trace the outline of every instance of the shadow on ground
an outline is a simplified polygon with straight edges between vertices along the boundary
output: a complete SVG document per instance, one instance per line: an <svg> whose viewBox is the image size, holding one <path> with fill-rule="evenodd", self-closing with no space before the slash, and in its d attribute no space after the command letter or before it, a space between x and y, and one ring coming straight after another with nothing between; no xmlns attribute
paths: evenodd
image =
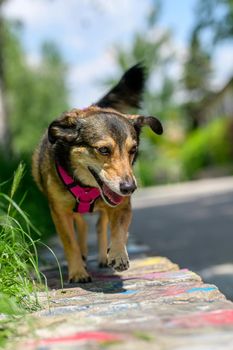
<svg viewBox="0 0 233 350"><path fill-rule="evenodd" d="M88 266L88 272L90 272L92 279L92 283L68 283L68 271L66 266L62 266L61 270L62 274L63 281L63 288L68 289L78 287L91 292L98 293L98 292L107 294L118 293L122 293L126 291L123 287L123 282L121 276L117 274L113 274L112 270L107 268L105 269L98 269L92 266L95 264L91 264L91 266ZM43 274L44 274L47 280L48 287L51 289L58 289L62 288L61 276L60 276L58 267L48 268L43 270Z"/></svg>

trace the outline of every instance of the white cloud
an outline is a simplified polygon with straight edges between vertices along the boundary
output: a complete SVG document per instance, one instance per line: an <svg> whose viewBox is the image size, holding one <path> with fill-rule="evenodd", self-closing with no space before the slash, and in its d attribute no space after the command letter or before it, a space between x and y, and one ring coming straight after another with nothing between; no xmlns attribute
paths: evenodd
<svg viewBox="0 0 233 350"><path fill-rule="evenodd" d="M122 14L125 12L129 12L132 8L132 0L120 0L116 1L112 0L113 1L105 0L97 0L93 1L93 0L88 2L92 3L92 5L95 5L96 9L99 9L100 11L104 11L108 13L108 15L111 15Z"/></svg>
<svg viewBox="0 0 233 350"><path fill-rule="evenodd" d="M68 62L75 62L86 54L87 56L91 57L95 51L103 52L107 46L112 46L115 42L125 43L129 40L133 32L140 29L143 24L143 14L147 12L149 1L139 2L136 8L134 0L110 0L106 1L100 0L71 0L67 1L61 0L52 1L38 0L9 0L4 7L4 13L8 18L21 20L24 25L23 38L25 47L27 51L34 50L38 51L42 42L48 39L54 41L59 44L62 49L64 55Z"/></svg>
<svg viewBox="0 0 233 350"><path fill-rule="evenodd" d="M42 28L48 24L52 25L56 23L64 22L65 17L69 18L77 13L79 6L77 1L73 0L69 0L69 7L68 2L61 0L52 1L38 0L9 0L4 7L4 14L10 18L16 18L23 21L24 24L36 27L40 26ZM69 24L68 20L66 24Z"/></svg>
<svg viewBox="0 0 233 350"><path fill-rule="evenodd" d="M68 84L70 88L71 97L70 100L72 106L81 107L85 107L94 102L105 93L105 88L99 83L116 72L116 65L113 52L108 50L95 58L91 59L84 63L80 65L79 64L71 66L68 77Z"/></svg>
<svg viewBox="0 0 233 350"><path fill-rule="evenodd" d="M72 0L67 1L61 0L52 1L42 0L9 0L5 6L4 4L4 12L8 17L20 19L27 23L40 23L49 21L50 22L60 22L62 18L67 16L74 19L80 18L84 14L84 18L90 17L94 14L106 14L109 16L119 16L124 17L125 14L132 12L134 4L134 0L117 0L119 1L111 0L80 0L82 1ZM137 7L141 8L140 3ZM89 10L89 14L85 12Z"/></svg>
<svg viewBox="0 0 233 350"><path fill-rule="evenodd" d="M12 0L7 2L7 3L4 7L4 14L8 17L10 18L22 20L23 22L30 23L34 23L40 20L46 16L47 16L46 5L45 7L45 2L41 1L19 0Z"/></svg>
<svg viewBox="0 0 233 350"><path fill-rule="evenodd" d="M53 27L58 28L66 32L67 28L72 30L82 27L87 30L95 22L100 27L103 21L107 24L105 30L107 35L113 29L108 27L110 26L114 28L118 27L118 33L123 29L137 26L140 19L142 20L141 14L147 11L149 1L147 0L144 4L140 1L135 8L134 0L107 0L96 0L92 1L88 0L80 0L82 1L72 0L67 1L61 0L52 1L38 0L9 0L4 7L4 14L9 18L21 20L25 25L35 29L39 27L42 31L46 30L53 31Z"/></svg>

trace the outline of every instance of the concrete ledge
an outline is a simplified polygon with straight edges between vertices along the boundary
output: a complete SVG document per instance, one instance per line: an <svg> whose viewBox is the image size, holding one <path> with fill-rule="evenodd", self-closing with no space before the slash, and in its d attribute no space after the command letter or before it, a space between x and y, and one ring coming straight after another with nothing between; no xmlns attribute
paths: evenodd
<svg viewBox="0 0 233 350"><path fill-rule="evenodd" d="M64 290L54 289L49 292L49 306L45 294L40 294L40 301L45 306L43 310L33 315L34 332L17 342L14 349L43 350L105 349L118 350L141 350L145 349L178 350L190 349L195 350L233 350L233 304L222 295L216 286L203 283L198 275L186 269L181 269L164 257L149 257L132 260L130 270L120 274L115 274L110 270L101 271L96 269L94 261L89 266L95 281L86 285L67 286ZM50 269L47 273L47 277L54 286L58 285L58 276L56 271Z"/></svg>

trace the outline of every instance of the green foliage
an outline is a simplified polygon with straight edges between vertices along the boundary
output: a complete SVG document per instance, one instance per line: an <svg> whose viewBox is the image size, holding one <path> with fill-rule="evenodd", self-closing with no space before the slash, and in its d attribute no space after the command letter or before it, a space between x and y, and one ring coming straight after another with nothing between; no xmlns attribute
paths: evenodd
<svg viewBox="0 0 233 350"><path fill-rule="evenodd" d="M34 311L41 307L38 301L37 292L45 289L45 286L41 284L45 277L39 272L38 261L38 257L36 245L42 242L38 241L32 240L33 233L39 235L38 229L32 224L27 215L21 208L22 197L20 201L16 201L15 198L20 191L21 180L25 173L25 167L20 163L11 180L0 184L0 313L5 315L0 321L0 347L7 345L7 342L20 334L20 327L25 328L25 327L31 328L30 323L32 321L28 318L25 319L26 312ZM62 286L63 284L61 270L56 257L50 248L47 247L54 257L58 265ZM7 191L2 189L6 187L10 189Z"/></svg>
<svg viewBox="0 0 233 350"><path fill-rule="evenodd" d="M150 130L145 129L142 136L139 158L135 165L136 175L141 186L152 186L158 184L165 184L194 179L201 176L205 173L214 176L214 174L228 174L233 172L232 157L233 152L232 139L232 119L221 118L213 121L205 126L194 131L186 136L180 136L176 139L170 132L165 133L161 139L156 138L152 133L150 136ZM173 127L169 126L172 131Z"/></svg>
<svg viewBox="0 0 233 350"><path fill-rule="evenodd" d="M24 167L20 164L14 175L9 196L1 190L0 195L0 271L0 313L7 313L9 314L22 313L25 309L32 310L38 309L39 305L37 301L36 294L38 287L34 282L34 278L41 283L41 276L39 272L38 263L37 251L35 243L31 237L31 230L38 231L32 224L25 213L15 201L14 197L24 172ZM32 271L35 274L33 279L31 275Z"/></svg>
<svg viewBox="0 0 233 350"><path fill-rule="evenodd" d="M18 36L12 29L8 27L6 40L6 44L4 49L5 65L6 88L8 99L8 106L10 117L10 123L13 145L13 151L18 154L23 152L29 153L35 147L44 131L47 127L50 121L58 117L63 111L67 109L68 92L65 83L66 67L56 46L51 43L45 43L42 48L39 62L34 62L34 64L29 64L20 43Z"/></svg>
<svg viewBox="0 0 233 350"><path fill-rule="evenodd" d="M48 236L55 230L50 219L48 205L46 200L36 187L31 175L31 154L49 123L67 109L68 92L65 83L66 67L56 46L50 43L45 43L42 48L39 61L33 64L29 64L21 44L19 37L19 28L12 25L12 23L5 23L3 55L4 53L4 73L7 96L7 103L12 141L12 149L13 153L10 159L6 157L5 153L0 154L0 183L10 178L19 161L23 160L26 165L27 169L24 179L16 196L19 197L26 193L26 199L23 204L23 208L34 220L36 227ZM9 190L9 185L5 184L6 191Z"/></svg>
<svg viewBox="0 0 233 350"><path fill-rule="evenodd" d="M219 119L212 122L203 128L195 131L188 137L181 151L180 156L183 168L184 176L187 179L192 179L196 177L201 170L216 166L220 166L229 165L232 163L231 151L231 147L230 141L228 136L228 132L229 120L225 119Z"/></svg>

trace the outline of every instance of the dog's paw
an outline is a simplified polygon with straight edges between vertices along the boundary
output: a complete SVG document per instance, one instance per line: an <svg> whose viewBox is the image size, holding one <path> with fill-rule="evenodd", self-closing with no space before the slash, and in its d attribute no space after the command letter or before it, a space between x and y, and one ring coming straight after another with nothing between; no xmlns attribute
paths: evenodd
<svg viewBox="0 0 233 350"><path fill-rule="evenodd" d="M110 248L108 254L108 266L112 267L114 270L119 271L124 271L128 269L129 267L129 260L127 251L125 247L122 249L118 251L117 249Z"/></svg>
<svg viewBox="0 0 233 350"><path fill-rule="evenodd" d="M98 263L99 268L107 268L108 266L107 260L103 261L99 261L99 265Z"/></svg>
<svg viewBox="0 0 233 350"><path fill-rule="evenodd" d="M87 272L85 269L81 269L83 270L76 271L75 273L70 274L69 279L69 283L88 283L92 282L92 278L91 277Z"/></svg>

